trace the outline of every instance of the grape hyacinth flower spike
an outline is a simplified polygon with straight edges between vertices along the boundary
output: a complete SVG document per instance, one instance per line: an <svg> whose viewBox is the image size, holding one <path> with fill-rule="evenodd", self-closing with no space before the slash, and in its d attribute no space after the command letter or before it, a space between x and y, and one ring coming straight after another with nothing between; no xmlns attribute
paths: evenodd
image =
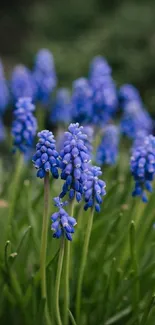
<svg viewBox="0 0 155 325"><path fill-rule="evenodd" d="M73 82L73 90L71 100L72 115L73 121L75 121L84 124L82 123L87 123L91 121L92 119L93 109L93 105L92 100L93 92L91 87L87 79L82 77Z"/></svg>
<svg viewBox="0 0 155 325"><path fill-rule="evenodd" d="M62 124L66 124L70 123L71 119L71 110L70 97L70 93L68 89L66 88L61 88L57 90L55 102L54 102L50 118L51 123L56 124L54 123Z"/></svg>
<svg viewBox="0 0 155 325"><path fill-rule="evenodd" d="M62 202L60 198L59 197L55 197L57 198L54 198L55 205L58 209L59 211L54 213L51 217L52 223L51 229L54 231L53 237L56 238L61 238L59 237L64 236L70 241L72 241L72 235L74 232L74 226L77 224L76 219L68 215L68 213L62 208L68 204L67 200L66 202Z"/></svg>
<svg viewBox="0 0 155 325"><path fill-rule="evenodd" d="M110 125L106 127L104 131L103 137L99 146L97 150L96 160L99 165L107 164L108 165L114 165L116 162L118 155L119 136L119 130L117 126L113 125Z"/></svg>
<svg viewBox="0 0 155 325"><path fill-rule="evenodd" d="M38 169L37 176L37 177L42 178L44 178L46 174L47 173L51 172L54 178L58 178L59 177L58 172L58 167L59 163L58 158L58 153L56 150L55 141L53 133L48 130L44 130L38 133L39 140L36 146L36 152L32 159L35 168Z"/></svg>
<svg viewBox="0 0 155 325"><path fill-rule="evenodd" d="M21 97L29 97L33 99L34 99L36 88L35 90L35 86L31 71L26 67L23 65L17 65L14 69L12 73L11 80L11 91L14 101L16 101Z"/></svg>
<svg viewBox="0 0 155 325"><path fill-rule="evenodd" d="M130 161L131 171L135 181L135 187L132 193L133 196L140 196L143 202L145 203L149 200L148 199L145 191L152 192L152 187L151 183L154 179L155 173L155 137L151 135L150 135L146 137L145 137L144 141L138 145L136 145L138 146L133 148L131 159Z"/></svg>
<svg viewBox="0 0 155 325"><path fill-rule="evenodd" d="M53 56L51 52L49 50L45 49L41 49L37 54L35 60L35 65L33 73L33 77L36 85L36 100L40 101L41 103L45 105L49 103L50 96L56 85L57 81L55 69Z"/></svg>
<svg viewBox="0 0 155 325"><path fill-rule="evenodd" d="M0 116L2 116L5 111L7 106L9 102L9 92L7 83L5 79L4 73L3 66L0 60Z"/></svg>
<svg viewBox="0 0 155 325"><path fill-rule="evenodd" d="M14 111L14 118L12 126L12 131L14 150L19 149L21 152L26 153L27 149L32 147L35 135L36 135L37 127L37 123L36 119L33 115L33 110L34 112L35 107L32 103L32 99L30 98L20 98L16 104L16 108Z"/></svg>
<svg viewBox="0 0 155 325"><path fill-rule="evenodd" d="M62 171L61 174L61 179L65 180L62 191L59 197L63 198L69 191L69 197L71 201L75 196L78 203L82 199L83 189L83 182L85 177L85 173L88 169L88 164L90 160L88 149L85 144L86 138L87 140L87 135L83 131L83 127L79 126L79 122L75 124L71 124L68 128L68 132L65 132L65 137L64 148L61 150L60 155L61 162L60 163L60 167Z"/></svg>
<svg viewBox="0 0 155 325"><path fill-rule="evenodd" d="M102 203L102 195L103 197L106 193L105 189L106 185L104 181L99 179L98 176L101 176L102 174L101 168L96 166L92 166L89 170L87 174L87 177L84 183L84 194L86 205L85 203L84 209L87 210L88 208L92 208L95 207L96 212L100 212L100 206Z"/></svg>

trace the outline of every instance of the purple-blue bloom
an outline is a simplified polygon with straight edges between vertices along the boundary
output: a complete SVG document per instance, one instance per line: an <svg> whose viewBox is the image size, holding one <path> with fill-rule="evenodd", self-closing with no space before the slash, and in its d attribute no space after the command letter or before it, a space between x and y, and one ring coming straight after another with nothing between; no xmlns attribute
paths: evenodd
<svg viewBox="0 0 155 325"><path fill-rule="evenodd" d="M49 50L45 49L41 49L37 54L35 60L35 65L33 73L33 77L35 81L36 87L36 100L39 100L42 104L47 105L49 102L50 96L55 87L57 83L57 79L55 69L54 61L52 53Z"/></svg>
<svg viewBox="0 0 155 325"><path fill-rule="evenodd" d="M36 91L34 82L31 71L26 67L23 65L17 65L14 69L12 73L11 80L11 85L10 83L11 88L11 92L15 101L22 97L28 97L34 99L35 91Z"/></svg>
<svg viewBox="0 0 155 325"><path fill-rule="evenodd" d="M96 212L100 212L100 206L102 203L102 195L103 197L106 193L105 189L106 185L104 181L99 179L98 177L102 175L102 173L101 168L96 166L92 166L87 173L87 176L83 186L84 190L84 194L86 205L85 203L84 209L87 210L88 208L92 208L95 207Z"/></svg>
<svg viewBox="0 0 155 325"><path fill-rule="evenodd" d="M92 90L91 86L89 84L88 80L85 78L79 78L73 82L73 90L71 99L71 103L72 117L75 122L86 123L92 120L93 107L92 98L93 93Z"/></svg>
<svg viewBox="0 0 155 325"><path fill-rule="evenodd" d="M35 168L38 169L37 176L37 177L41 178L45 178L46 173L51 172L54 178L58 178L59 177L58 170L59 161L58 160L58 153L55 146L55 141L53 133L48 130L44 130L38 133L39 140L36 146L36 152L32 160Z"/></svg>
<svg viewBox="0 0 155 325"><path fill-rule="evenodd" d="M91 81L91 85L93 90L93 118L92 122L96 124L100 124L103 125L109 121L117 111L118 103L117 92L115 84L111 76L106 76L102 77L102 76Z"/></svg>
<svg viewBox="0 0 155 325"><path fill-rule="evenodd" d="M123 109L126 102L131 101L141 101L141 98L138 90L133 85L129 84L125 84L120 87L118 95L120 103L120 105Z"/></svg>
<svg viewBox="0 0 155 325"><path fill-rule="evenodd" d="M75 124L71 124L68 128L68 132L65 132L65 138L64 147L62 151L61 149L60 156L61 161L60 165L61 171L61 177L65 182L62 189L60 196L62 199L69 191L69 198L72 199L75 197L78 202L82 199L83 189L83 183L85 176L85 174L88 169L88 164L90 160L90 155L85 143L87 136L83 131L83 127L77 123Z"/></svg>
<svg viewBox="0 0 155 325"><path fill-rule="evenodd" d="M119 139L120 138L119 134L119 130L117 126L113 125L109 125L105 128L104 132L103 137L99 146L97 150L96 160L99 165L107 164L108 165L113 165L116 163L118 155L118 151Z"/></svg>
<svg viewBox="0 0 155 325"><path fill-rule="evenodd" d="M150 192L152 191L152 187L151 183L154 179L155 171L155 137L151 135L150 135L146 137L145 137L144 141L133 150L130 162L131 170L133 176L135 181L135 187L132 193L133 196L140 196L143 202L147 202L148 200L146 195L146 191Z"/></svg>
<svg viewBox="0 0 155 325"><path fill-rule="evenodd" d="M74 227L77 223L75 219L71 215L70 217L66 211L62 208L68 204L68 202L62 202L60 198L59 197L55 197L57 198L54 198L55 205L58 209L58 212L53 213L53 214L51 217L52 223L51 228L54 232L53 237L56 238L61 238L59 237L64 236L70 241L72 241L72 235L74 232Z"/></svg>
<svg viewBox="0 0 155 325"><path fill-rule="evenodd" d="M66 88L61 88L57 90L56 97L52 110L50 119L52 123L55 123L66 124L70 122L72 117L71 114L72 114L71 111L70 97L70 93L68 89Z"/></svg>
<svg viewBox="0 0 155 325"><path fill-rule="evenodd" d="M0 115L4 115L3 114L8 104L9 100L9 92L6 80L5 81L3 66L1 60L0 63Z"/></svg>
<svg viewBox="0 0 155 325"><path fill-rule="evenodd" d="M134 100L134 101L127 101L124 107L124 112L121 121L120 125L122 133L130 138L134 139L135 138L137 133L142 130L146 132L148 134L152 133L153 127L153 123L151 118L149 114L142 105L142 103Z"/></svg>
<svg viewBox="0 0 155 325"><path fill-rule="evenodd" d="M34 112L35 107L32 103L32 102L31 98L20 98L16 104L16 108L13 113L14 115L14 119L12 124L12 128L13 144L15 149L18 149L25 154L28 148L33 146L34 137L35 137L37 129L37 123L36 119L33 115L33 110Z"/></svg>
<svg viewBox="0 0 155 325"><path fill-rule="evenodd" d="M89 75L89 79L91 80L95 78L106 76L110 75L112 71L112 70L107 61L104 57L100 56L95 56L97 57L94 57L90 64Z"/></svg>

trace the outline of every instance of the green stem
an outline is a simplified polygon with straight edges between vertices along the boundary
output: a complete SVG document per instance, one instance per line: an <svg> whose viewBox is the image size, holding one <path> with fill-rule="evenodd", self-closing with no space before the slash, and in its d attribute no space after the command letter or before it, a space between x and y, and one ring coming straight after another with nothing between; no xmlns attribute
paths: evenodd
<svg viewBox="0 0 155 325"><path fill-rule="evenodd" d="M138 272L138 264L137 260L136 243L136 236L135 223L132 219L130 227L130 251L131 255L132 271L133 274L132 275L137 278L137 279L134 285L132 302L133 304L133 310L135 315L137 315L137 319L136 320L137 324L139 323L138 318L138 316L139 306L138 306L140 298L140 290Z"/></svg>
<svg viewBox="0 0 155 325"><path fill-rule="evenodd" d="M38 106L36 112L37 119L38 123L38 127L39 131L43 130L44 129L45 121L45 107Z"/></svg>
<svg viewBox="0 0 155 325"><path fill-rule="evenodd" d="M67 240L66 239L65 246L65 268L64 273L65 271L65 277L64 300L64 325L68 325L68 315L69 317L68 313L70 302L69 285L69 280L70 262L70 253L71 255L70 248L70 242ZM70 209L70 215L73 216L74 210L74 206L75 200L74 198L71 202Z"/></svg>
<svg viewBox="0 0 155 325"><path fill-rule="evenodd" d="M155 293L152 297L151 295L151 300L150 298L148 302L145 310L141 321L140 324L141 325L146 325L148 324L148 320L150 312L154 305L155 301Z"/></svg>
<svg viewBox="0 0 155 325"><path fill-rule="evenodd" d="M7 234L9 239L11 240L12 238L12 223L15 211L16 204L18 195L19 187L19 185L23 168L23 160L24 158L22 154L20 154L16 161L16 168L14 174L13 180L11 184L10 183L9 192L9 206L8 223L8 234Z"/></svg>
<svg viewBox="0 0 155 325"><path fill-rule="evenodd" d="M41 245L40 264L41 283L41 286L42 298L45 299L47 298L46 285L46 257L47 243L48 225L48 221L49 203L49 198L50 188L49 179L49 175L47 172L44 179L44 211L42 227Z"/></svg>
<svg viewBox="0 0 155 325"><path fill-rule="evenodd" d="M76 318L77 324L80 324L80 318L81 300L81 296L82 286L84 275L85 268L87 259L89 245L91 233L93 222L94 212L94 208L92 208L90 217L88 221L83 247L82 257L81 262L78 281L77 286L76 306Z"/></svg>
<svg viewBox="0 0 155 325"><path fill-rule="evenodd" d="M55 296L55 304L56 318L58 325L62 325L61 316L60 317L59 302L59 298L60 284L62 269L64 254L64 247L65 239L63 236L62 240L61 249L60 247L59 255L57 271L56 281Z"/></svg>

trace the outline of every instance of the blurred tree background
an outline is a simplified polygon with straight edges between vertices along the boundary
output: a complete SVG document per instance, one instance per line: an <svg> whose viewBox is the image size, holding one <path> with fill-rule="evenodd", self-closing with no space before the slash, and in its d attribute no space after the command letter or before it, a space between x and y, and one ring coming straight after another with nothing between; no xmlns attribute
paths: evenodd
<svg viewBox="0 0 155 325"><path fill-rule="evenodd" d="M113 74L118 85L125 83L132 83L138 87L146 105L152 113L154 113L155 99L155 0L110 0L112 1L104 0L48 0L44 1L32 0L15 0L11 6L7 2L1 3L0 20L0 45L1 49L0 53L9 70L16 63L23 63L31 67L34 59L34 55L38 49L44 47L48 48L53 52L60 86L70 86L73 80L83 75L87 75L89 63L93 56L100 54L106 57L113 69Z"/></svg>

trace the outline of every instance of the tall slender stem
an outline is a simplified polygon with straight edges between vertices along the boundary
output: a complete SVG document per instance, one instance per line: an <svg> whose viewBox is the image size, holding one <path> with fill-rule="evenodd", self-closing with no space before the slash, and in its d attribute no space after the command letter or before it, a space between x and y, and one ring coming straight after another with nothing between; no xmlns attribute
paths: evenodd
<svg viewBox="0 0 155 325"><path fill-rule="evenodd" d="M80 324L80 318L81 300L81 296L82 286L84 275L85 268L87 259L89 245L91 233L93 223L94 209L95 208L92 208L90 217L89 218L86 231L82 254L81 263L79 271L79 276L77 286L76 306L76 318L77 324Z"/></svg>
<svg viewBox="0 0 155 325"><path fill-rule="evenodd" d="M65 277L64 300L64 325L68 325L69 313L68 313L70 302L70 296L69 283L70 259L70 242L67 240L66 239L65 246ZM74 198L71 202L70 207L70 215L73 216L74 210L74 206L75 200Z"/></svg>
<svg viewBox="0 0 155 325"><path fill-rule="evenodd" d="M55 304L56 318L58 325L62 325L61 316L60 317L59 302L59 298L60 284L62 269L64 254L64 248L65 238L63 237L62 239L59 255L57 271L56 281L55 296Z"/></svg>
<svg viewBox="0 0 155 325"><path fill-rule="evenodd" d="M23 168L23 154L19 154L21 155L17 156L18 158L16 162L16 168L14 174L14 176L9 188L9 206L8 223L8 231L7 235L10 240L12 239L12 223L14 215L17 199L19 189L19 185L22 172Z"/></svg>
<svg viewBox="0 0 155 325"><path fill-rule="evenodd" d="M45 299L47 298L46 281L46 257L47 243L48 225L48 221L49 203L49 196L50 188L49 177L49 173L46 173L44 180L44 210L42 228L41 245L40 264L41 282L41 286L42 298Z"/></svg>

